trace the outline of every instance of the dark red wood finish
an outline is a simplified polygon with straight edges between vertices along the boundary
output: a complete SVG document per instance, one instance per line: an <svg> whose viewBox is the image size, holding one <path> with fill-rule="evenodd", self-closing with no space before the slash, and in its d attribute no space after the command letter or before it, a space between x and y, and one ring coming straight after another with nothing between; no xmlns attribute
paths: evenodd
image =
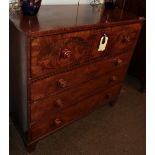
<svg viewBox="0 0 155 155"><path fill-rule="evenodd" d="M138 19L140 22L139 17L138 17L133 14L124 11L119 9L111 10L113 11L103 9L99 11L97 10L95 11L93 7L89 5L80 5L79 7L76 5L54 5L50 6L41 6L40 10L37 16L30 17L28 16L24 16L20 13L12 13L10 14L10 18L11 22L13 22L17 29L33 37L35 36L39 36L55 34L59 34L65 32L69 32L74 31L76 32L81 30L92 29L92 25L94 29L100 28L107 27L111 26L122 25L122 23L126 24L133 23L137 23ZM79 10L77 13L77 9Z"/></svg>
<svg viewBox="0 0 155 155"><path fill-rule="evenodd" d="M139 38L137 42L137 44L135 48L133 57L130 64L129 71L128 73L134 76L139 79L139 80L141 84L140 91L145 92L146 86L146 22L144 22ZM146 17L146 0L140 1L142 0L129 0L131 1L127 1L125 6L124 9L125 10L129 11L133 13L134 13L139 16ZM118 4L118 6L122 7L121 3L122 4L123 3L122 0L117 0ZM138 64L137 62L138 60Z"/></svg>
<svg viewBox="0 0 155 155"><path fill-rule="evenodd" d="M41 76L39 75L50 73L64 68L81 64L98 57L105 57L115 55L123 51L131 51L135 45L137 36L138 33L137 33L140 28L140 24L131 24L133 25L119 26L113 28L109 28L96 30L86 31L82 31L74 33L69 33L61 35L50 36L44 37L40 37L33 39L32 38L31 51L32 51L31 56L31 73L32 77ZM101 38L105 33L109 38L107 46L105 51L98 51L99 44ZM93 41L96 40L96 42Z"/></svg>
<svg viewBox="0 0 155 155"><path fill-rule="evenodd" d="M78 119L106 103L111 103L115 101L120 92L121 86L137 41L143 20L133 15L118 9L112 10L105 10L97 11L89 5L74 6L70 5L64 6L41 6L38 16L34 17L23 16L22 13L10 12L10 89L10 107L14 107L12 111L14 119L25 140L25 143L29 152L33 150L39 140L60 128ZM101 37L106 34L109 38L106 50L101 52L98 49Z"/></svg>
<svg viewBox="0 0 155 155"><path fill-rule="evenodd" d="M80 101L79 104L76 104L67 108L63 110L58 113L51 115L50 116L48 112L44 117L37 122L32 124L32 140L34 140L40 137L55 131L57 129L58 129L71 122L78 119L84 115L103 105L107 102L114 99L118 96L121 87L120 85L116 85L116 86L106 90L106 91L97 92L97 94L91 95L91 96Z"/></svg>
<svg viewBox="0 0 155 155"><path fill-rule="evenodd" d="M83 66L79 68L77 68L71 71L59 74L35 81L32 83L31 88L31 100L34 101L44 97L48 95L52 94L52 95L63 91L69 88L74 87L74 88L78 85L85 82L89 81L92 79L99 77L103 75L103 76L107 77L108 76L104 74L110 71L118 69L123 66L126 66L130 60L132 53L130 52L119 56L108 59L105 61L98 61L91 64L86 65L88 66ZM112 72L108 74L112 74L114 72ZM75 75L76 73L76 77Z"/></svg>
<svg viewBox="0 0 155 155"><path fill-rule="evenodd" d="M53 112L55 112L64 108L68 106L79 102L79 101L87 96L89 96L93 95L96 91L100 91L112 86L120 82L124 79L125 74L127 70L126 67L125 68L121 68L121 69L117 71L113 71L112 73L107 74L93 80L90 80L83 84L82 82L79 86L77 86L73 87L66 91L53 95L49 96L46 96L46 99L41 100L33 102L32 104L31 119L32 123L38 120L43 117L49 112L49 115L51 115L53 110ZM70 97L67 95L72 94ZM45 109L41 111L40 109ZM47 94L49 94L48 92Z"/></svg>

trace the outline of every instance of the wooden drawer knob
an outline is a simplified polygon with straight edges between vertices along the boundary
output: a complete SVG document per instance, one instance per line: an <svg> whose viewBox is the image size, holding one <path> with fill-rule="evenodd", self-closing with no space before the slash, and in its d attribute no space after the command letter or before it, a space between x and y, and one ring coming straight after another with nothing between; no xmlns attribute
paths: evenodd
<svg viewBox="0 0 155 155"><path fill-rule="evenodd" d="M57 83L59 87L64 88L67 86L67 82L63 79L59 79Z"/></svg>
<svg viewBox="0 0 155 155"><path fill-rule="evenodd" d="M126 43L130 42L130 37L128 36L124 36L122 41L124 42L122 43Z"/></svg>
<svg viewBox="0 0 155 155"><path fill-rule="evenodd" d="M65 50L62 50L61 54L61 58L68 59L66 58L70 58L71 54L71 51L67 49L63 49Z"/></svg>
<svg viewBox="0 0 155 155"><path fill-rule="evenodd" d="M109 81L111 82L115 82L117 79L118 78L114 75L111 77L110 77Z"/></svg>
<svg viewBox="0 0 155 155"><path fill-rule="evenodd" d="M111 94L109 93L108 93L105 95L106 99L110 99L111 98Z"/></svg>
<svg viewBox="0 0 155 155"><path fill-rule="evenodd" d="M115 65L118 66L120 66L123 62L123 60L119 58L115 61Z"/></svg>
<svg viewBox="0 0 155 155"><path fill-rule="evenodd" d="M57 127L58 127L62 124L62 120L58 118L57 117L54 121L54 125Z"/></svg>
<svg viewBox="0 0 155 155"><path fill-rule="evenodd" d="M64 104L63 106L63 103L61 99L57 99L55 105L55 106L59 108L63 108Z"/></svg>

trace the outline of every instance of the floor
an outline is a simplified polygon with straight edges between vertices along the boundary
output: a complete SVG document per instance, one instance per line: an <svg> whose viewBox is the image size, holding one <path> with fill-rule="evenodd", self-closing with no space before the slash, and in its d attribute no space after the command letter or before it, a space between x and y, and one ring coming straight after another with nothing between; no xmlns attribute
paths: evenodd
<svg viewBox="0 0 155 155"><path fill-rule="evenodd" d="M146 97L145 93L140 93L137 89L139 85L137 80L133 78L128 76L125 82L124 86L122 90L119 98L115 106L113 107L106 105L102 108L90 114L86 117L62 129L42 140L38 144L35 152L29 154L31 155L146 155L145 140L146 124L145 115L146 105L145 101ZM24 146L21 139L13 125L12 121L10 124L10 155L27 155L30 153L26 153Z"/></svg>

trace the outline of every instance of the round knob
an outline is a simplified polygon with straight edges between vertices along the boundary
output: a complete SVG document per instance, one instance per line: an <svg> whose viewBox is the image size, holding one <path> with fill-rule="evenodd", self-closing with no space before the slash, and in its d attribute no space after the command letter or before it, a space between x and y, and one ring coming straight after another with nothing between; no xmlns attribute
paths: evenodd
<svg viewBox="0 0 155 155"><path fill-rule="evenodd" d="M111 95L112 94L108 93L105 95L106 99L110 99Z"/></svg>
<svg viewBox="0 0 155 155"><path fill-rule="evenodd" d="M71 51L67 49L64 49L61 53L61 57L65 59L70 57L71 55Z"/></svg>
<svg viewBox="0 0 155 155"><path fill-rule="evenodd" d="M123 38L123 42L126 43L130 42L130 37L128 36L124 36Z"/></svg>
<svg viewBox="0 0 155 155"><path fill-rule="evenodd" d="M59 79L57 83L59 87L64 88L67 86L67 82L63 79Z"/></svg>
<svg viewBox="0 0 155 155"><path fill-rule="evenodd" d="M118 78L114 75L111 77L110 77L109 81L112 82L116 81L117 79Z"/></svg>
<svg viewBox="0 0 155 155"><path fill-rule="evenodd" d="M115 61L115 65L118 66L122 64L123 62L123 60L119 58Z"/></svg>
<svg viewBox="0 0 155 155"><path fill-rule="evenodd" d="M62 124L62 121L58 118L57 117L54 121L54 125L58 127Z"/></svg>
<svg viewBox="0 0 155 155"><path fill-rule="evenodd" d="M63 104L61 99L57 99L56 102L55 106L59 108L63 108Z"/></svg>

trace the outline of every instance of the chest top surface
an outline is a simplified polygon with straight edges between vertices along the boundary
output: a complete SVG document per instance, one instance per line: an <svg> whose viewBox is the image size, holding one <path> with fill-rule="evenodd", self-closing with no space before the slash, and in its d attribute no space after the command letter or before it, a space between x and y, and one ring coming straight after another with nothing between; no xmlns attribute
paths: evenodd
<svg viewBox="0 0 155 155"><path fill-rule="evenodd" d="M33 36L46 35L50 33L54 33L79 30L84 29L104 27L106 27L114 25L119 25L123 23L131 23L140 21L139 17L124 11L117 8L113 10L106 10L102 7L103 8L96 8L89 5L79 5L81 6L73 5L48 5L44 6L45 5L41 6L40 10L37 16L23 16L22 12L13 13L15 12L10 12L10 22L20 31L25 33L25 34Z"/></svg>

